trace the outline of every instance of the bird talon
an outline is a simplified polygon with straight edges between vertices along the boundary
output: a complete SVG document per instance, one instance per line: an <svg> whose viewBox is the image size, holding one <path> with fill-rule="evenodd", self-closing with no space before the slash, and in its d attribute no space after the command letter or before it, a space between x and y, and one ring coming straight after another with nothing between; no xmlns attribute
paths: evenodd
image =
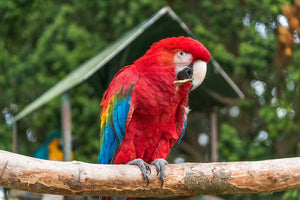
<svg viewBox="0 0 300 200"><path fill-rule="evenodd" d="M148 172L149 170L149 174L151 174L151 169L149 165L147 163L146 168Z"/></svg>
<svg viewBox="0 0 300 200"><path fill-rule="evenodd" d="M161 188L162 188L164 183L164 179L165 178L161 179Z"/></svg>
<svg viewBox="0 0 300 200"><path fill-rule="evenodd" d="M147 182L146 186L150 185L149 184L149 178L148 175L144 176L145 179L146 177Z"/></svg>
<svg viewBox="0 0 300 200"><path fill-rule="evenodd" d="M162 182L161 184L161 188L163 186L165 177L166 177L165 169L165 165L169 164L168 163L165 159L157 159L153 161L152 160L151 164L155 165L157 173L158 176L160 173L160 178Z"/></svg>
<svg viewBox="0 0 300 200"><path fill-rule="evenodd" d="M133 165L137 165L140 169L144 178L145 178L147 182L147 186L149 185L149 181L148 170L150 175L151 174L151 170L149 164L145 162L141 159L136 159L131 161L130 161L126 164Z"/></svg>

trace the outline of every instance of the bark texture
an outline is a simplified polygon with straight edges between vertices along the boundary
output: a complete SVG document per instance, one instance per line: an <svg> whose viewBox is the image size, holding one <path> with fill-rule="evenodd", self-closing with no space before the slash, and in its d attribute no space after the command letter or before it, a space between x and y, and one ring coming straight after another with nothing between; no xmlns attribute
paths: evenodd
<svg viewBox="0 0 300 200"><path fill-rule="evenodd" d="M162 188L160 187L161 183L154 166L151 166L150 184L147 186L138 167L126 165L106 165L92 164L75 161L69 162L51 161L38 159L0 150L0 186L10 188L38 193L42 193L63 195L108 196L152 197L167 196L190 196L204 194L215 194L251 193L272 192L294 189L300 189L300 158L290 158L250 162L206 163L169 164L166 168L167 177Z"/></svg>

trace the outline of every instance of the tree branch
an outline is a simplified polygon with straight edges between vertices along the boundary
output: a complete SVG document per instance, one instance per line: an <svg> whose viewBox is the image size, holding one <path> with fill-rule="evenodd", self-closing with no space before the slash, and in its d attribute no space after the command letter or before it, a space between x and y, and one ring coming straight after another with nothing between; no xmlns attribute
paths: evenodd
<svg viewBox="0 0 300 200"><path fill-rule="evenodd" d="M146 187L146 182L143 178L140 171L137 166L121 165L108 165L90 164L76 161L68 162L52 161L37 159L0 150L0 186L21 190L39 193L70 195L98 196L120 196L143 197L174 196L188 196L204 194L223 194L273 192L294 189L300 189L300 158L291 158L250 162L210 163L196 163L174 164L167 165L166 169L167 175L163 187L160 187L161 183L156 173L154 166L151 167L152 174L150 176L150 184Z"/></svg>

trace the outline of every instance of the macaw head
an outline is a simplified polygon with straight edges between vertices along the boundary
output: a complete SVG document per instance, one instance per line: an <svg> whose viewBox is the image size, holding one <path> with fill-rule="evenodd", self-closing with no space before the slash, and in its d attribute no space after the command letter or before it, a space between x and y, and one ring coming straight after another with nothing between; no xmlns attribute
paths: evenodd
<svg viewBox="0 0 300 200"><path fill-rule="evenodd" d="M157 66L161 69L158 70L168 69L172 69L174 73L174 84L180 85L191 82L191 90L193 90L199 86L203 82L206 73L207 65L210 59L210 55L209 51L205 48L203 44L189 37L179 36L181 37L174 37L163 39L158 42L154 43L151 47L146 53L140 60L144 63L146 63L142 66L147 67L151 62L151 66Z"/></svg>

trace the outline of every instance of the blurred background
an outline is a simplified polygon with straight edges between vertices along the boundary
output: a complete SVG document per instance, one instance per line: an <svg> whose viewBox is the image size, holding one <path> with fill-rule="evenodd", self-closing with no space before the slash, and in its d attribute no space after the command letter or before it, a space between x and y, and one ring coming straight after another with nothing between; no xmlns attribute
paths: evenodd
<svg viewBox="0 0 300 200"><path fill-rule="evenodd" d="M14 116L81 64L95 55L124 34L147 19L164 6L170 6L179 17L183 20L193 33L210 51L213 57L244 94L245 98L231 104L217 108L218 150L218 161L226 162L233 161L250 161L299 156L300 152L300 29L300 1L278 0L229 0L225 1L215 0L165 0L157 1L149 0L131 1L127 0L97 1L81 1L1 0L0 6L0 149L12 151L12 133ZM72 133L76 140L76 148L73 153L74 159L87 162L97 163L99 147L99 106L104 89L109 82L104 82L105 87L98 91L86 81L70 90L72 110ZM61 98L55 98L46 105L22 119L18 126L18 153L33 156L45 143L53 132L61 130ZM187 130L182 142L170 155L169 163L194 162L210 162L212 157L211 146L211 113L195 110L190 113ZM300 199L300 191L259 194L223 195L223 199L245 200L264 199Z"/></svg>

